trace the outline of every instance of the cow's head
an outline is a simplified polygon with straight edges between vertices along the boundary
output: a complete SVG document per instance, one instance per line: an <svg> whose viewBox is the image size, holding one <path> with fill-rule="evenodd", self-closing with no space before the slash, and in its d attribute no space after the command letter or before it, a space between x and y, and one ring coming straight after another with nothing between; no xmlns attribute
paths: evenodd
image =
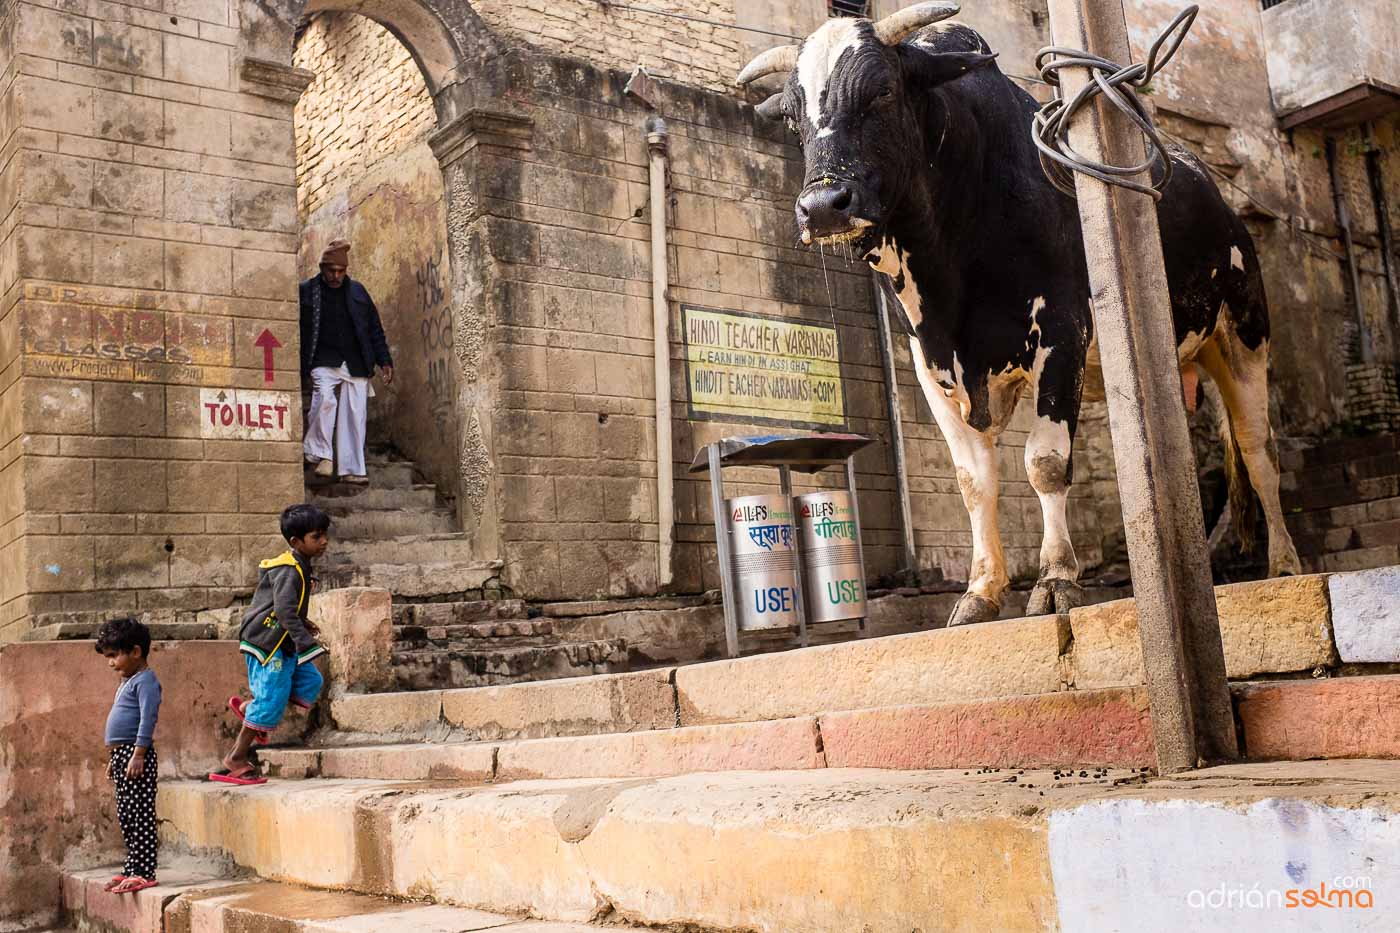
<svg viewBox="0 0 1400 933"><path fill-rule="evenodd" d="M768 74L789 74L785 88L756 108L762 117L784 119L800 139L806 162L805 185L795 204L796 220L803 242L856 242L875 237L923 161L922 105L929 90L991 61L996 56L977 52L940 52L902 40L922 27L955 15L960 9L956 3L940 0L918 4L875 22L866 19L832 18L799 45L781 46L761 54L745 67L735 82L742 86Z"/></svg>

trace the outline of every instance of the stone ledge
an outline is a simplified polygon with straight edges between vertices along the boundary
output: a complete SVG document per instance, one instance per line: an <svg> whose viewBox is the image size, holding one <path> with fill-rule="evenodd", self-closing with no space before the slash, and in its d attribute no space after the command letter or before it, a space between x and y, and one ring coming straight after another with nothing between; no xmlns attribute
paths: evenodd
<svg viewBox="0 0 1400 933"><path fill-rule="evenodd" d="M1048 771L1028 771L1013 783L1006 774L845 770L707 774L643 780L535 781L472 789L373 781L314 781L237 789L190 781L163 786L159 806L165 843L223 855L256 872L300 884L433 900L575 922L615 916L651 926L848 933L853 929L902 930L1188 929L1200 921L1182 892L1211 889L1224 878L1279 879L1284 862L1309 866L1299 888L1339 875L1370 876L1377 904L1400 900L1400 879L1368 867L1400 862L1400 762L1310 762L1213 768L1166 780L1125 775L1056 781Z"/></svg>
<svg viewBox="0 0 1400 933"><path fill-rule="evenodd" d="M1284 681L1245 686L1236 689L1236 705L1242 726L1244 750L1250 759L1295 760L1321 758L1400 758L1400 675L1346 677L1312 681Z"/></svg>
<svg viewBox="0 0 1400 933"><path fill-rule="evenodd" d="M239 67L241 90L246 93L294 104L315 79L316 72L255 58L243 58Z"/></svg>
<svg viewBox="0 0 1400 933"><path fill-rule="evenodd" d="M1385 567L1376 569L1334 575L1327 580L1332 606L1332 622L1341 661L1349 663L1400 663L1400 567Z"/></svg>

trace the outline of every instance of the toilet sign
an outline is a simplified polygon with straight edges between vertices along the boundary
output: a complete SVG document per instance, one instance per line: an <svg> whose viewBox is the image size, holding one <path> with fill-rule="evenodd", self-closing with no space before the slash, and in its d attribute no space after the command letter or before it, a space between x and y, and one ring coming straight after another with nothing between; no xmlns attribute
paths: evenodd
<svg viewBox="0 0 1400 933"><path fill-rule="evenodd" d="M292 440L293 410L289 393L255 390L201 388L200 411L201 437L213 439L258 440Z"/></svg>

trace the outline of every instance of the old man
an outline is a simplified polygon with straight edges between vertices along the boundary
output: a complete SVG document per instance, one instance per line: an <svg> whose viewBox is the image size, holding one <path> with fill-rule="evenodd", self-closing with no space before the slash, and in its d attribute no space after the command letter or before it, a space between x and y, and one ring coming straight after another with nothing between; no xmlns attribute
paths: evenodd
<svg viewBox="0 0 1400 933"><path fill-rule="evenodd" d="M368 482L365 460L365 440L368 398L374 393L369 382L378 367L387 386L393 379L393 363L378 311L366 288L348 276L350 242L339 239L331 241L322 254L319 273L299 285L302 374L313 382L313 391L304 442L304 457L318 476L333 477L337 463L342 481L361 484Z"/></svg>

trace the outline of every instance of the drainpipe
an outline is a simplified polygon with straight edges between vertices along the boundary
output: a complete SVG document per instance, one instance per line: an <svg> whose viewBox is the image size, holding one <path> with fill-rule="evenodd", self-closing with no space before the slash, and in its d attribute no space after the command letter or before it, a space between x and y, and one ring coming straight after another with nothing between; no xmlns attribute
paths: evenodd
<svg viewBox="0 0 1400 933"><path fill-rule="evenodd" d="M673 581L672 559L674 524L673 466L668 284L667 217L668 194L666 186L668 138L665 122L658 116L649 116L645 124L650 167L650 205L655 393L659 543L658 554L658 588L668 587Z"/></svg>
<svg viewBox="0 0 1400 933"><path fill-rule="evenodd" d="M1380 157L1381 151L1375 140L1373 123L1369 122L1363 125L1362 133L1366 152L1365 160L1381 246L1382 265L1387 286L1390 324L1391 363L1400 361L1400 353L1395 349L1400 340L1400 271L1396 267L1397 250L1391 226Z"/></svg>

